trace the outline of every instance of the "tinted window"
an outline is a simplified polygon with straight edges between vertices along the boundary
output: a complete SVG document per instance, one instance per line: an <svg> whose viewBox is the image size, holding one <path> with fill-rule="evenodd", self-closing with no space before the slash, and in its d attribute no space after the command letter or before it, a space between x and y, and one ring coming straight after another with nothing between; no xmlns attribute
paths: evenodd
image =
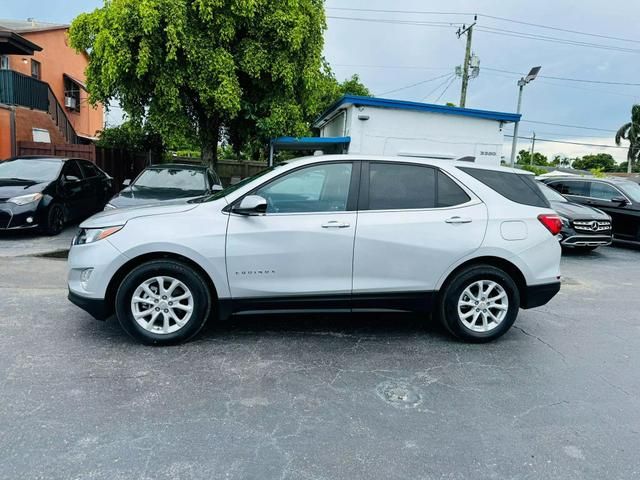
<svg viewBox="0 0 640 480"><path fill-rule="evenodd" d="M267 213L329 212L346 210L352 171L352 163L316 165L294 171L279 178L258 189L253 193L266 199L268 204Z"/></svg>
<svg viewBox="0 0 640 480"><path fill-rule="evenodd" d="M529 175L507 172L464 167L457 167L461 170L470 175L491 188L506 198L514 202L527 205L548 208L551 206L535 183L533 175Z"/></svg>
<svg viewBox="0 0 640 480"><path fill-rule="evenodd" d="M587 196L589 195L589 187L587 182L581 181L570 181L554 182L548 185L564 195Z"/></svg>
<svg viewBox="0 0 640 480"><path fill-rule="evenodd" d="M617 189L607 184L599 182L591 182L590 197L605 200L610 200L616 197L621 197L622 195Z"/></svg>
<svg viewBox="0 0 640 480"><path fill-rule="evenodd" d="M640 185L636 183L630 182L625 182L621 186L626 194L628 196L635 202L640 202Z"/></svg>
<svg viewBox="0 0 640 480"><path fill-rule="evenodd" d="M465 193L463 189L456 184L452 179L442 172L438 172L437 191L437 207L449 207L459 205L470 201L470 197Z"/></svg>
<svg viewBox="0 0 640 480"><path fill-rule="evenodd" d="M72 160L70 160L65 162L63 169L63 177L66 179L70 179L70 177L74 177L77 179L82 179L83 175L81 171L77 162Z"/></svg>
<svg viewBox="0 0 640 480"><path fill-rule="evenodd" d="M544 184L545 183L538 182L538 185L543 194L549 201L562 202L567 202L567 199L555 190Z"/></svg>
<svg viewBox="0 0 640 480"><path fill-rule="evenodd" d="M435 192L436 172L433 168L414 165L387 163L371 163L369 177L369 210L434 208L435 204Z"/></svg>
<svg viewBox="0 0 640 480"><path fill-rule="evenodd" d="M85 178L90 178L94 177L99 176L101 175L101 171L94 165L90 162L82 161L83 162L79 162L83 171Z"/></svg>
<svg viewBox="0 0 640 480"><path fill-rule="evenodd" d="M195 193L202 192L206 189L204 173L202 170L194 170L182 168L151 168L144 171L135 181L133 185L137 188L170 189L175 189L183 191L191 191Z"/></svg>
<svg viewBox="0 0 640 480"><path fill-rule="evenodd" d="M28 180L36 182L52 181L58 177L62 164L61 160L34 159L18 159L0 162L0 179L9 179Z"/></svg>

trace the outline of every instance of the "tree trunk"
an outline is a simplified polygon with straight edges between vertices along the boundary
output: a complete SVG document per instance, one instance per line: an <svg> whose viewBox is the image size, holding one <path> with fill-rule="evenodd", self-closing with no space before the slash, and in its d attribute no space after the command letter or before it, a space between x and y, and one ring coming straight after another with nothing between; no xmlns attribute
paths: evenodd
<svg viewBox="0 0 640 480"><path fill-rule="evenodd" d="M199 121L199 133L201 148L201 152L202 164L209 165L215 170L217 170L218 164L218 145L220 134L221 121L216 117L206 117L202 115Z"/></svg>
<svg viewBox="0 0 640 480"><path fill-rule="evenodd" d="M633 153L633 147L630 147L628 158L627 173L630 174L633 172L633 156L632 151Z"/></svg>

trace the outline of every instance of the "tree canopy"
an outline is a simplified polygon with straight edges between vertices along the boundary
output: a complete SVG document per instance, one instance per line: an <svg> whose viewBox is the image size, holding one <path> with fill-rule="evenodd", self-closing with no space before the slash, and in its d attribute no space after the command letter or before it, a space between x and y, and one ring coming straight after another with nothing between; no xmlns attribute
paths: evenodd
<svg viewBox="0 0 640 480"><path fill-rule="evenodd" d="M577 158L573 161L572 166L575 169L584 170L599 169L603 171L615 171L616 165L614 158L609 154L603 153L592 155L586 155L581 158Z"/></svg>
<svg viewBox="0 0 640 480"><path fill-rule="evenodd" d="M634 169L634 164L636 164L640 158L640 105L634 105L632 108L632 121L625 124L618 130L615 136L615 141L617 145L621 145L621 140L624 139L629 141L629 147L627 155L627 170L630 174Z"/></svg>
<svg viewBox="0 0 640 480"><path fill-rule="evenodd" d="M90 52L90 61L87 71L87 82L91 101L107 103L116 99L134 122L143 121L164 138L170 138L177 132L193 131L198 135L204 161L217 162L217 146L222 134L237 149L251 141L263 142L270 137L283 134L304 135L308 133L310 120L326 106L329 97L340 94L341 88L366 90L355 77L342 84L338 83L322 56L324 31L326 26L323 0L108 0L103 7L76 17L70 28L71 45L78 50Z"/></svg>

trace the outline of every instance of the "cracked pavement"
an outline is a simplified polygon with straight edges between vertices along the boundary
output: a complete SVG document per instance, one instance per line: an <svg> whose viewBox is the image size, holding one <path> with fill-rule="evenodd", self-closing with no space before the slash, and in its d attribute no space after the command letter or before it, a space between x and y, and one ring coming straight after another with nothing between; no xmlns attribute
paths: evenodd
<svg viewBox="0 0 640 480"><path fill-rule="evenodd" d="M406 315L239 317L225 324L211 325L197 341L170 349L138 346L121 331L116 321L97 322L66 300L64 260L26 257L0 257L0 479L398 479L640 479L640 374L640 249L604 248L590 254L564 256L563 270L566 280L561 293L546 307L521 312L514 328L499 341L486 345L461 345L424 319Z"/></svg>

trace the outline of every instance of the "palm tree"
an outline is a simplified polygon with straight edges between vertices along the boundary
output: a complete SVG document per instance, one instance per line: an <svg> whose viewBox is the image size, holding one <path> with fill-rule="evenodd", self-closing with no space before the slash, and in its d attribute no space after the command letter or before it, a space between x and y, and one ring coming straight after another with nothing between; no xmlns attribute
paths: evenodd
<svg viewBox="0 0 640 480"><path fill-rule="evenodd" d="M634 105L632 108L632 121L622 126L616 134L615 139L617 145L620 146L622 138L630 142L627 158L628 162L627 169L628 173L632 173L634 163L639 159L640 149L640 105Z"/></svg>

